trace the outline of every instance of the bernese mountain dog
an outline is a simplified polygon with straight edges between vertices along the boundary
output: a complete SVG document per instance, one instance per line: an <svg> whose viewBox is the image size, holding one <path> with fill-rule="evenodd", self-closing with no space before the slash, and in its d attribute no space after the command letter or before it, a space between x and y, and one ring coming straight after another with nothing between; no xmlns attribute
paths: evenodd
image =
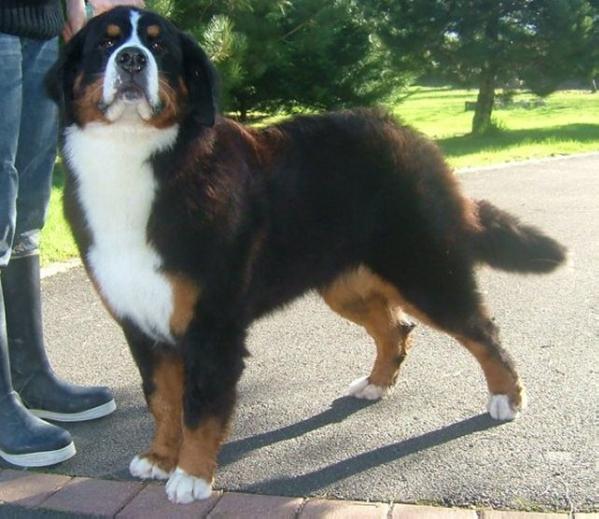
<svg viewBox="0 0 599 519"><path fill-rule="evenodd" d="M263 129L249 128L216 113L215 70L198 44L156 13L122 6L95 18L67 44L47 80L49 91L62 107L62 155L66 166L65 209L86 269L106 307L123 330L142 377L144 395L155 420L155 435L148 451L132 459L130 473L141 478L169 479L165 489L171 502L184 503L210 496L219 449L225 437L236 400L236 386L244 368L246 330L253 321L313 289L338 314L364 327L376 344L376 359L369 375L352 383L348 392L356 398L379 399L391 389L410 347L411 316L454 337L480 362L489 390L488 412L495 420L512 420L525 405L524 387L507 352L500 345L497 328L484 307L474 274L478 263L513 272L546 273L564 261L565 250L559 243L490 204L466 197L435 144L382 111L364 109L298 117Z"/></svg>

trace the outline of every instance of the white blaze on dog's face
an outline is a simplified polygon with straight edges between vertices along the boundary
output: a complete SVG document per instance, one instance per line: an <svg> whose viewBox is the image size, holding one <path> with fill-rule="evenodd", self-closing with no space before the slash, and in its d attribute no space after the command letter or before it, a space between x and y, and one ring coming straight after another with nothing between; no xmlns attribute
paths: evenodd
<svg viewBox="0 0 599 519"><path fill-rule="evenodd" d="M117 7L91 20L66 46L61 58L48 77L49 93L58 101L62 101L66 125L75 124L82 127L91 122L110 124L118 122L150 125L163 128L179 123L187 116L193 116L196 123L207 126L213 125L215 115L214 72L205 54L193 40L178 30L166 20L151 12L129 7Z"/></svg>
<svg viewBox="0 0 599 519"><path fill-rule="evenodd" d="M121 28L117 25L108 25L108 38L102 43L105 47L109 48L119 44L110 55L106 67L103 80L102 101L107 119L113 121L119 118L129 109L134 109L142 119L149 120L153 114L161 109L161 100L159 94L159 87L158 68L154 54L141 42L139 31L140 12L131 10L129 19L130 29L129 36L123 41ZM160 28L157 24L146 28L145 35L154 37L149 42L150 48L157 53L161 50L160 36Z"/></svg>

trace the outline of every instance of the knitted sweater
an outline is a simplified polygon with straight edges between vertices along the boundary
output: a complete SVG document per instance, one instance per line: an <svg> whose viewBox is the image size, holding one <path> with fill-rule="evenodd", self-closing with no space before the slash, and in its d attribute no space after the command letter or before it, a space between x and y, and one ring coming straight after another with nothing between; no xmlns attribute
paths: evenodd
<svg viewBox="0 0 599 519"><path fill-rule="evenodd" d="M0 0L0 33L5 33L20 36L38 39L49 39L59 34L62 29L64 24L64 20L62 8L60 0Z"/></svg>

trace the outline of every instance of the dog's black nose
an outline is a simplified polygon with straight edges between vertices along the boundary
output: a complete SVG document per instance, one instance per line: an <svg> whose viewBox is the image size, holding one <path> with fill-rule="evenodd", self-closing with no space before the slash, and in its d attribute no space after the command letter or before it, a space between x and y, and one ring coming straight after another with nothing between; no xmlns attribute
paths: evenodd
<svg viewBox="0 0 599 519"><path fill-rule="evenodd" d="M118 52L116 59L117 65L126 72L133 74L141 72L145 67L147 63L147 59L143 51L136 47L126 47Z"/></svg>

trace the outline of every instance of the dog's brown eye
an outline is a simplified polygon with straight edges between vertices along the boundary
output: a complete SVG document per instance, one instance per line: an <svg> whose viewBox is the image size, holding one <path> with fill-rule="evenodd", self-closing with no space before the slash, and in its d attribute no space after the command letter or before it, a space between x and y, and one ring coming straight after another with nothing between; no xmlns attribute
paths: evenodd
<svg viewBox="0 0 599 519"><path fill-rule="evenodd" d="M102 40L99 45L101 48L106 49L114 47L116 44L116 39L112 38L107 38L103 40Z"/></svg>
<svg viewBox="0 0 599 519"><path fill-rule="evenodd" d="M161 41L157 40L155 40L150 43L150 49L154 51L160 51L164 48Z"/></svg>

